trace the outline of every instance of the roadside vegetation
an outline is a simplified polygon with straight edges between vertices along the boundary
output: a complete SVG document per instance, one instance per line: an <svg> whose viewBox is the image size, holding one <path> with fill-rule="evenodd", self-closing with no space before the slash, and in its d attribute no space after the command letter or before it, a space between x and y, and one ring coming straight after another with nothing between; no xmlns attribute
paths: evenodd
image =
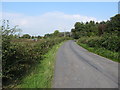
<svg viewBox="0 0 120 90"><path fill-rule="evenodd" d="M54 45L44 56L45 58L40 62L42 63L38 63L35 67L31 69L31 73L24 77L23 80L14 88L50 88L52 87L52 83L54 74L54 66L56 55L56 53L58 49L62 44L61 42L60 44Z"/></svg>
<svg viewBox="0 0 120 90"><path fill-rule="evenodd" d="M74 26L75 28L71 30L72 34L72 36L75 40L76 39L77 43L90 51L94 52L95 53L105 57L111 59L115 61L120 62L120 14L119 14L115 15L116 16L110 18L110 20L106 21L107 22L103 21L98 23L98 22L91 21L89 22L84 23L82 22L76 22Z"/></svg>
<svg viewBox="0 0 120 90"><path fill-rule="evenodd" d="M110 50L104 48L96 47L91 47L86 44L84 44L80 42L81 43L77 42L79 45L91 52L95 53L99 55L107 58L117 62L120 62L119 55L119 53L118 52L114 52Z"/></svg>
<svg viewBox="0 0 120 90"><path fill-rule="evenodd" d="M74 26L76 28L71 29L71 32L59 32L59 30L56 30L52 33L43 35L45 36L32 36L28 34L25 34L21 36L19 35L21 31L22 30L18 28L18 26L11 28L9 24L9 21L3 20L3 25L0 27L2 36L2 82L3 88L15 88L13 87L22 88L50 88L53 76L55 54L58 48L64 40L76 39L77 43L90 51L110 59L114 61L120 62L120 14L118 14L113 17L111 17L109 21L96 22L92 21L84 23L82 22L76 22Z"/></svg>
<svg viewBox="0 0 120 90"><path fill-rule="evenodd" d="M29 39L32 38L28 35L25 35L21 37L20 37L16 34L14 34L20 30L16 27L10 28L8 22L10 21L5 21L4 19L3 24L2 28L1 26L2 34L2 82L3 88L9 88L13 87L21 81L25 76L30 74L32 69L34 72L34 67L38 66L42 68L40 69L39 69L41 73L44 73L42 69L44 69L43 65L41 64L46 57L45 55L48 51L52 51L52 49L50 49L54 47L54 45L57 45L64 41L69 39L69 37L58 37L54 35L53 37L49 38L45 37L34 39ZM45 65L45 69L47 67L49 67ZM46 82L46 86L48 83L50 82ZM42 83L42 78L41 81L38 81ZM49 61L48 59L47 64ZM33 78L34 80L34 77Z"/></svg>

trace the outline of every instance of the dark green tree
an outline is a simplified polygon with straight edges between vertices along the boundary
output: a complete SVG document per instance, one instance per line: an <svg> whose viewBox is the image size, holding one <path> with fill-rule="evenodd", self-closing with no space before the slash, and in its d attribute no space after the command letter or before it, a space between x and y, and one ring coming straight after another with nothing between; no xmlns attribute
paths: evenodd
<svg viewBox="0 0 120 90"><path fill-rule="evenodd" d="M28 34L25 34L21 37L24 38L30 39L32 37Z"/></svg>
<svg viewBox="0 0 120 90"><path fill-rule="evenodd" d="M111 33L116 33L116 35L120 36L120 14L119 14L115 15L115 16L110 18L110 21L107 21L107 28L106 32Z"/></svg>
<svg viewBox="0 0 120 90"><path fill-rule="evenodd" d="M60 34L59 30L55 30L53 34L53 36L58 37Z"/></svg>

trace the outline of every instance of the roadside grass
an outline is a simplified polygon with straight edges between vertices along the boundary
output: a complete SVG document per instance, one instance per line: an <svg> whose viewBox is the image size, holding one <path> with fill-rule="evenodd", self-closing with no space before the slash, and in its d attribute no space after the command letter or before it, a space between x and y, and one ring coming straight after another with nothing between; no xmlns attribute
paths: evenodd
<svg viewBox="0 0 120 90"><path fill-rule="evenodd" d="M55 59L56 53L58 49L63 43L63 42L59 44L54 46L53 47L50 51L49 49L49 52L44 55L45 58L39 63L38 64L38 65L33 68L31 73L25 77L23 79L20 84L15 87L16 88L51 88L54 74L54 69Z"/></svg>
<svg viewBox="0 0 120 90"><path fill-rule="evenodd" d="M93 47L89 47L87 44L79 43L79 45L91 52L92 52L99 55L107 58L112 60L113 61L119 62L120 64L120 56L119 55L120 53L116 52L113 52L104 48Z"/></svg>

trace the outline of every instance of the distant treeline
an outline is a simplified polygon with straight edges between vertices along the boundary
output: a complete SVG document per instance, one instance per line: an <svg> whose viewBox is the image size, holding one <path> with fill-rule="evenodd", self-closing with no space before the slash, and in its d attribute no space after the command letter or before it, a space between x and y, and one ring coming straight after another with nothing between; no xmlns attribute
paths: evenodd
<svg viewBox="0 0 120 90"><path fill-rule="evenodd" d="M32 36L28 34L23 34L22 36L14 35L11 37L20 38L32 39L36 38L39 39L48 38L61 37L71 37L71 32L59 32L59 30L56 30L52 33L48 33L43 36L37 35L39 36Z"/></svg>

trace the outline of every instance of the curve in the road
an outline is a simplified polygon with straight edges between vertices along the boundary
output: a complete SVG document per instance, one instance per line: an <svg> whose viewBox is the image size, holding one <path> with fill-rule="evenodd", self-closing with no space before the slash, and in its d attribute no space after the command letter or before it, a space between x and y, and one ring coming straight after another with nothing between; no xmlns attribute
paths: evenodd
<svg viewBox="0 0 120 90"><path fill-rule="evenodd" d="M74 42L74 41L71 40L66 42L59 48L56 58L55 73L53 85L54 88L118 88L118 63L116 62L114 62L98 55L92 53L81 47Z"/></svg>

